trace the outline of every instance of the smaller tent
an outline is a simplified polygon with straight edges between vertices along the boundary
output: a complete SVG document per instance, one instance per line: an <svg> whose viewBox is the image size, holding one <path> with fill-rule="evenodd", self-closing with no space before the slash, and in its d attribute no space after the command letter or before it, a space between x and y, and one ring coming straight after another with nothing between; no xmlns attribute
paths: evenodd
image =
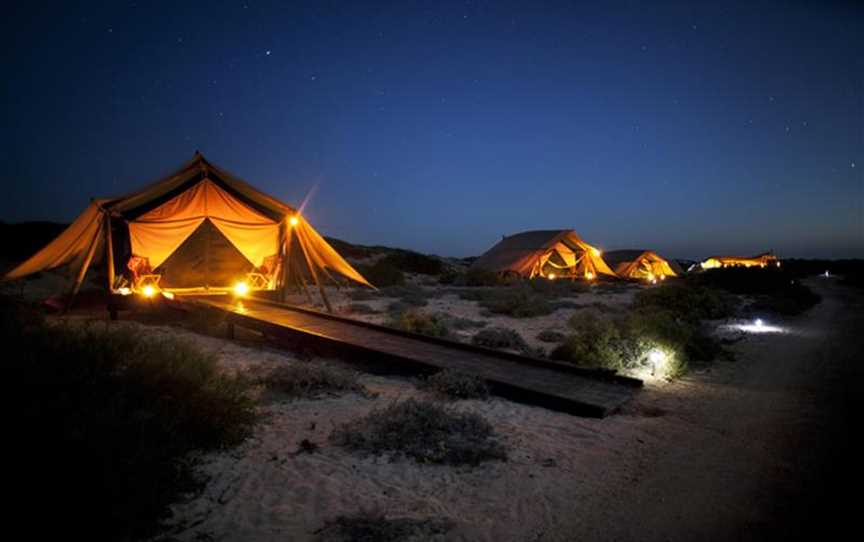
<svg viewBox="0 0 864 542"><path fill-rule="evenodd" d="M585 278L590 280L600 275L616 276L601 257L601 251L585 242L572 230L539 230L518 233L504 238L482 255L472 264L472 268L489 270L503 275L512 274L528 278L532 278L540 276L550 278Z"/></svg>
<svg viewBox="0 0 864 542"><path fill-rule="evenodd" d="M654 280L664 280L668 277L676 277L685 274L682 268L673 260L667 260L651 250L617 250L604 253L603 258L620 278L654 281Z"/></svg>
<svg viewBox="0 0 864 542"><path fill-rule="evenodd" d="M750 257L732 256L713 256L702 261L700 265L702 269L709 269L725 267L758 267L765 268L769 266L780 267L780 260L771 252L767 252L759 255Z"/></svg>

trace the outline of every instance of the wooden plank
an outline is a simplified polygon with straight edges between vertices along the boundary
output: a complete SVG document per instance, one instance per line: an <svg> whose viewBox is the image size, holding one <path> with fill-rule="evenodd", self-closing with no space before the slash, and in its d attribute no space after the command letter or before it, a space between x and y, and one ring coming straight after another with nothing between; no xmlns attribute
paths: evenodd
<svg viewBox="0 0 864 542"><path fill-rule="evenodd" d="M615 410L630 398L642 381L611 375L607 372L576 371L560 363L542 360L404 333L373 325L360 325L355 321L291 307L245 300L241 307L227 298L209 297L205 298L188 298L190 302L228 313L231 323L262 331L271 336L302 344L313 345L332 355L338 355L351 360L363 359L405 370L429 372L446 368L480 376L489 383L494 393L516 400L577 414L602 417Z"/></svg>

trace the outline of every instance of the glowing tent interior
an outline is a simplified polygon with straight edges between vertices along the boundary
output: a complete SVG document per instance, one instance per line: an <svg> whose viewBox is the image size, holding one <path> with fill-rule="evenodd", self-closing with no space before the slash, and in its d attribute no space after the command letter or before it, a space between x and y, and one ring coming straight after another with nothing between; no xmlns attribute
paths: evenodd
<svg viewBox="0 0 864 542"><path fill-rule="evenodd" d="M764 268L770 266L780 266L780 260L771 252L767 252L759 255L750 257L730 256L712 256L703 261L700 265L702 269L708 269L724 267L759 267Z"/></svg>
<svg viewBox="0 0 864 542"><path fill-rule="evenodd" d="M620 278L652 281L663 280L668 277L676 277L684 274L683 269L673 260L668 260L662 257L655 252L648 250L618 250L605 252L603 258Z"/></svg>
<svg viewBox="0 0 864 542"><path fill-rule="evenodd" d="M115 294L167 292L223 292L239 286L242 290L276 290L284 296L286 288L317 285L329 308L323 286L324 281L336 282L340 277L372 288L370 283L339 255L295 209L264 193L209 162L197 151L192 160L170 175L134 193L116 199L97 199L59 236L37 253L5 275L4 281L70 264L75 272L73 295L78 291L89 268L100 262L106 265L108 288Z"/></svg>
<svg viewBox="0 0 864 542"><path fill-rule="evenodd" d="M601 257L601 251L585 242L572 230L537 230L518 233L504 238L473 262L472 267L496 272L504 275L513 274L528 278L540 276L548 278L585 278L591 280L601 275L616 276Z"/></svg>

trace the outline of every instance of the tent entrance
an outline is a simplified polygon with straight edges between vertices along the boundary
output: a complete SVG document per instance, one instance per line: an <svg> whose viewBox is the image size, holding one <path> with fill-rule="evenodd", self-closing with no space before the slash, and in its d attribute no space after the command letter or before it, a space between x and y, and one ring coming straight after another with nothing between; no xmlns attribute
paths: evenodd
<svg viewBox="0 0 864 542"><path fill-rule="evenodd" d="M247 273L253 270L253 265L213 224L210 220L205 219L199 226L155 271L162 275L160 285L163 289L180 288L231 288L238 280L243 280Z"/></svg>

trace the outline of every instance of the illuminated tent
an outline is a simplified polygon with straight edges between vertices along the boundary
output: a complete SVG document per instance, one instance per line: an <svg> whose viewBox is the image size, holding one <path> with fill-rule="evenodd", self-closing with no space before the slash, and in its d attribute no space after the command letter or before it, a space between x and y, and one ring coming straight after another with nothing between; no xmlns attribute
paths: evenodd
<svg viewBox="0 0 864 542"><path fill-rule="evenodd" d="M770 266L780 266L779 260L772 252L767 252L759 255L750 257L728 256L712 256L701 262L700 266L704 269L708 269L726 267L759 267L764 268Z"/></svg>
<svg viewBox="0 0 864 542"><path fill-rule="evenodd" d="M605 252L603 258L620 278L647 280L662 279L684 275L683 269L673 260L667 260L651 250L617 250Z"/></svg>
<svg viewBox="0 0 864 542"><path fill-rule="evenodd" d="M367 286L372 286L336 252L295 209L263 193L206 160L197 151L193 159L171 175L129 195L113 199L97 199L60 235L36 254L5 275L4 281L70 264L77 273L73 293L77 293L90 265L102 262L106 267L109 288L114 293L126 293L147 287L174 292L226 291L239 281L248 282L250 289L284 291L288 287L306 287L306 283L318 285L324 297L322 282L346 279Z"/></svg>
<svg viewBox="0 0 864 542"><path fill-rule="evenodd" d="M529 278L540 276L551 278L585 278L592 279L601 274L611 276L616 276L601 257L601 251L585 242L572 230L540 230L524 232L505 237L473 263L472 267L496 272L502 274L514 274Z"/></svg>

